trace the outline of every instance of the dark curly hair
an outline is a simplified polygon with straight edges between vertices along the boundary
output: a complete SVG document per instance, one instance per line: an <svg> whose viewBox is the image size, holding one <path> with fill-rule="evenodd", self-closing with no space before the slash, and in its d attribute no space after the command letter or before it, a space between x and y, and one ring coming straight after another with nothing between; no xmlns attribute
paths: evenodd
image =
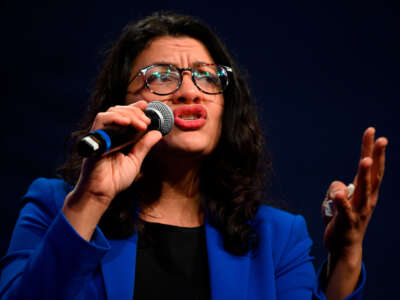
<svg viewBox="0 0 400 300"><path fill-rule="evenodd" d="M206 46L215 63L229 66L234 70L229 85L223 93L224 98L229 100L225 102L222 123L222 133L216 149L203 161L199 176L201 196L204 201L203 206L210 223L223 235L224 247L228 252L237 255L242 255L257 247L258 237L254 229L254 218L259 206L263 201L271 167L269 157L264 150L264 140L257 116L257 110L252 101L249 89L243 75L216 34L208 27L196 18L171 12L158 12L125 27L118 41L106 52L107 59L95 83L87 113L80 125L81 130L73 132L70 137L73 145L82 136L87 133L97 113L105 111L112 106L124 104L128 85L134 60L155 38L162 36L182 37L187 36L198 40ZM133 190L140 190L140 180L116 197L102 218L99 225L109 238L125 238L144 228L137 216L138 201L131 201ZM72 147L66 162L59 170L59 174L69 183L74 185L78 179L82 161Z"/></svg>

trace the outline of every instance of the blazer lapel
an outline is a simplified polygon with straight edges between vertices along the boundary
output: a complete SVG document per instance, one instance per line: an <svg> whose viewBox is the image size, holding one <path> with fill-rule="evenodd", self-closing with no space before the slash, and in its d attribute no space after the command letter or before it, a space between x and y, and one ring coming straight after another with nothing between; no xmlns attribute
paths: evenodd
<svg viewBox="0 0 400 300"><path fill-rule="evenodd" d="M248 276L250 264L250 254L243 256L237 256L230 254L223 249L223 242L222 237L218 231L210 225L205 217L205 228L208 258L210 281L211 299L216 300L222 299L239 300L246 300L248 284ZM130 238L123 240L109 240L111 248L103 259L101 264L105 287L108 300L133 299L135 275L135 271L137 247L137 233Z"/></svg>
<svg viewBox="0 0 400 300"><path fill-rule="evenodd" d="M103 259L101 265L103 274L107 297L108 300L133 299L136 257L137 241L137 233L130 238L122 240L110 240L111 249L108 252Z"/></svg>
<svg viewBox="0 0 400 300"><path fill-rule="evenodd" d="M230 254L223 249L223 242L222 237L218 231L208 223L207 218L205 218L205 227L210 278L211 298L214 300L219 299L242 300L246 299L248 284L248 276L250 264L250 258L248 253L246 256L237 256Z"/></svg>

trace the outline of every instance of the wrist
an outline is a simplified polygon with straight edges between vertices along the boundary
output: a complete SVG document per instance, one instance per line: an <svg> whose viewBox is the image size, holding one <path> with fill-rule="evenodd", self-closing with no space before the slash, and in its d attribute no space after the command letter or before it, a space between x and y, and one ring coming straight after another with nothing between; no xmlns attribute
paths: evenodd
<svg viewBox="0 0 400 300"><path fill-rule="evenodd" d="M81 237L88 241L90 241L96 227L107 208L107 206L97 200L93 195L77 193L74 189L67 196L65 200L63 205L62 212L66 218L74 228Z"/></svg>
<svg viewBox="0 0 400 300"><path fill-rule="evenodd" d="M112 201L113 200L113 196L102 192L92 191L88 188L86 183L82 183L80 179L75 187L67 196L64 203L64 207L67 206L74 209L84 209L88 207L97 211L101 213L105 212Z"/></svg>
<svg viewBox="0 0 400 300"><path fill-rule="evenodd" d="M352 246L341 250L340 253L334 252L329 252L326 274L326 280L324 283L324 288L326 293L326 297L328 300L333 299L344 299L355 290L360 277L362 266L362 246Z"/></svg>
<svg viewBox="0 0 400 300"><path fill-rule="evenodd" d="M348 266L346 267L350 269L348 270L355 269L359 269L361 265L362 259L362 245L353 245L348 247L344 247L338 251L333 251L329 252L329 263L331 267L339 263L343 266Z"/></svg>

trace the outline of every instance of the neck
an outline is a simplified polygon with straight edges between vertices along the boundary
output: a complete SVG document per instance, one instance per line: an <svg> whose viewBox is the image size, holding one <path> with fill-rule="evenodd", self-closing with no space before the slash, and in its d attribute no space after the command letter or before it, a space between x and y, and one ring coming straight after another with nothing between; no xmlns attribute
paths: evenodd
<svg viewBox="0 0 400 300"><path fill-rule="evenodd" d="M181 159L173 161L169 158L168 162L159 163L151 162L151 166L143 168L142 191L147 191L142 196L142 200L140 218L146 221L166 224L184 227L196 227L203 224L203 210L200 203L199 180L199 163L195 161L190 161ZM146 173L146 169L153 170L158 170L157 174Z"/></svg>

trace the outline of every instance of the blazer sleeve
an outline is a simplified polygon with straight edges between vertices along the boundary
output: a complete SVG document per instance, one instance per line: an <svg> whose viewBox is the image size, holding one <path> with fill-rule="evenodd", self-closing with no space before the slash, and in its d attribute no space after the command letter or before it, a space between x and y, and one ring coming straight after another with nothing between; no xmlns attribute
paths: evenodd
<svg viewBox="0 0 400 300"><path fill-rule="evenodd" d="M291 227L289 237L282 255L279 260L276 271L276 279L277 299L281 300L300 299L311 299L327 300L322 288L323 265L316 276L312 262L312 257L309 255L312 243L307 231L306 224L303 217L299 216L295 216ZM345 298L347 300L361 300L363 288L365 284L365 269L363 265L359 283L355 290L352 294Z"/></svg>
<svg viewBox="0 0 400 300"><path fill-rule="evenodd" d="M295 216L287 219L290 223L286 223L288 227L281 232L286 234L280 237L281 240L280 245L279 255L276 259L275 273L277 300L288 300L292 299L307 300L311 299L313 292L316 279L315 271L312 262L313 258L309 255L312 244L312 241L309 236L307 231L305 222L303 217L299 216ZM284 238L286 238L286 242L282 242Z"/></svg>
<svg viewBox="0 0 400 300"><path fill-rule="evenodd" d="M345 298L345 300L362 300L363 298L363 290L365 286L366 278L366 271L364 263L362 265L361 273L356 287L352 294ZM318 283L317 283L314 291L315 299L326 299L325 295L322 288L323 284L323 278L326 271L326 260L320 267L317 273L318 279Z"/></svg>
<svg viewBox="0 0 400 300"><path fill-rule="evenodd" d="M39 179L33 182L24 198L24 204L17 221L6 256L1 259L0 264L1 275L0 280L0 300L49 299L74 299L77 294L99 266L100 261L110 247L109 243L100 230L97 227L90 243L79 236L60 210L65 197L65 182L58 180Z"/></svg>

